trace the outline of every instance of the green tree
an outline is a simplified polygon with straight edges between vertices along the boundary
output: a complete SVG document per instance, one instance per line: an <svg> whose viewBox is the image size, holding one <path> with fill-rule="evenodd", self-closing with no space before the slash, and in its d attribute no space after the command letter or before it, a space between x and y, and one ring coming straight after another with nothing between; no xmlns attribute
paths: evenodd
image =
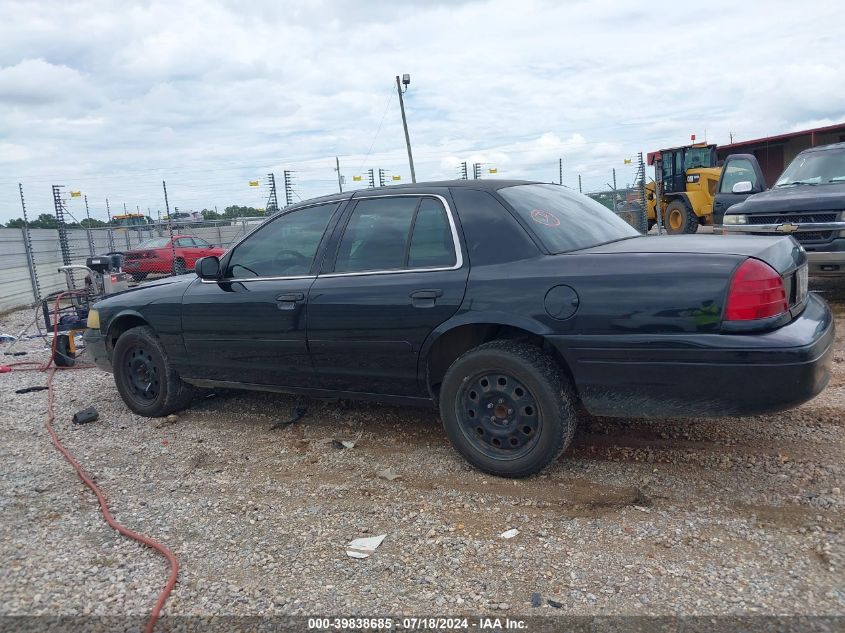
<svg viewBox="0 0 845 633"><path fill-rule="evenodd" d="M9 228L24 228L24 221L22 218L19 218L8 221L5 226Z"/></svg>

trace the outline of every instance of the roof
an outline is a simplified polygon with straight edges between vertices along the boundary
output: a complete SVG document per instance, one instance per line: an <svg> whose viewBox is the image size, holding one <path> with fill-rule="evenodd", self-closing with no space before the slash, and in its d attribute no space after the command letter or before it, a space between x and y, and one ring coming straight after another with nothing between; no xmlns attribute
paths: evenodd
<svg viewBox="0 0 845 633"><path fill-rule="evenodd" d="M719 146L719 150L726 149L732 149L750 145L765 144L789 140L789 139L809 134L830 132L840 130L845 131L845 122L837 124L787 133L728 144Z"/></svg>
<svg viewBox="0 0 845 633"><path fill-rule="evenodd" d="M346 191L303 200L282 209L282 211L306 204L343 200L353 197L380 195L399 192L414 193L424 193L426 189L439 188L463 188L489 190L494 191L499 189L518 185L533 184L538 184L539 181L496 179L454 179L456 180L434 181L411 183L406 183L381 187L359 189Z"/></svg>

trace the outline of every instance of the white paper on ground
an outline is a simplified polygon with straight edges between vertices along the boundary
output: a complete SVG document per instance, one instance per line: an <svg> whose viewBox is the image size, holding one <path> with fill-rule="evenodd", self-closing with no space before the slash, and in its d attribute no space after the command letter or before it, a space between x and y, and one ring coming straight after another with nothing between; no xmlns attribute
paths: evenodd
<svg viewBox="0 0 845 633"><path fill-rule="evenodd" d="M349 557L356 558L366 558L374 553L386 536L386 534L376 536L353 539L347 546L346 553Z"/></svg>

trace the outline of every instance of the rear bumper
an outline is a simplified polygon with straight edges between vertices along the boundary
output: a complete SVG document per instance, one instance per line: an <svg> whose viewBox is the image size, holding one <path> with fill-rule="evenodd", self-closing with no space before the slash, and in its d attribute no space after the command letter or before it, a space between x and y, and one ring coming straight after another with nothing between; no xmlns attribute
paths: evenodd
<svg viewBox="0 0 845 633"><path fill-rule="evenodd" d="M753 334L651 335L626 335L622 337L597 337L586 346L584 340L573 341L565 337L548 337L569 363L583 404L591 414L619 417L709 417L752 415L788 409L810 400L824 389L830 378L835 331L831 312L823 300L811 294L804 312L789 324L770 332Z"/></svg>
<svg viewBox="0 0 845 633"><path fill-rule="evenodd" d="M92 359L95 365L100 369L107 372L112 372L112 367L111 362L106 345L106 341L98 329L86 329L83 335L87 353Z"/></svg>

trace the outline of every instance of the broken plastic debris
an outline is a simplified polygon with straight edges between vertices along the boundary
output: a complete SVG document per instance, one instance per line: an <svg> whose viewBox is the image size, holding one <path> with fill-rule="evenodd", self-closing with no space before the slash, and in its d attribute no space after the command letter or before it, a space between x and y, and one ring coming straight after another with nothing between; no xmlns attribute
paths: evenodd
<svg viewBox="0 0 845 633"><path fill-rule="evenodd" d="M369 557L380 545L386 536L386 534L376 536L353 539L346 547L346 553L349 557L361 559Z"/></svg>
<svg viewBox="0 0 845 633"><path fill-rule="evenodd" d="M387 480L392 481L400 477L400 475L396 474L390 467L385 469L377 472L377 476Z"/></svg>
<svg viewBox="0 0 845 633"><path fill-rule="evenodd" d="M354 447L356 442L344 440L340 442L345 448L350 449Z"/></svg>
<svg viewBox="0 0 845 633"><path fill-rule="evenodd" d="M500 535L501 538L508 539L513 538L519 534L519 530L515 528L507 530Z"/></svg>

